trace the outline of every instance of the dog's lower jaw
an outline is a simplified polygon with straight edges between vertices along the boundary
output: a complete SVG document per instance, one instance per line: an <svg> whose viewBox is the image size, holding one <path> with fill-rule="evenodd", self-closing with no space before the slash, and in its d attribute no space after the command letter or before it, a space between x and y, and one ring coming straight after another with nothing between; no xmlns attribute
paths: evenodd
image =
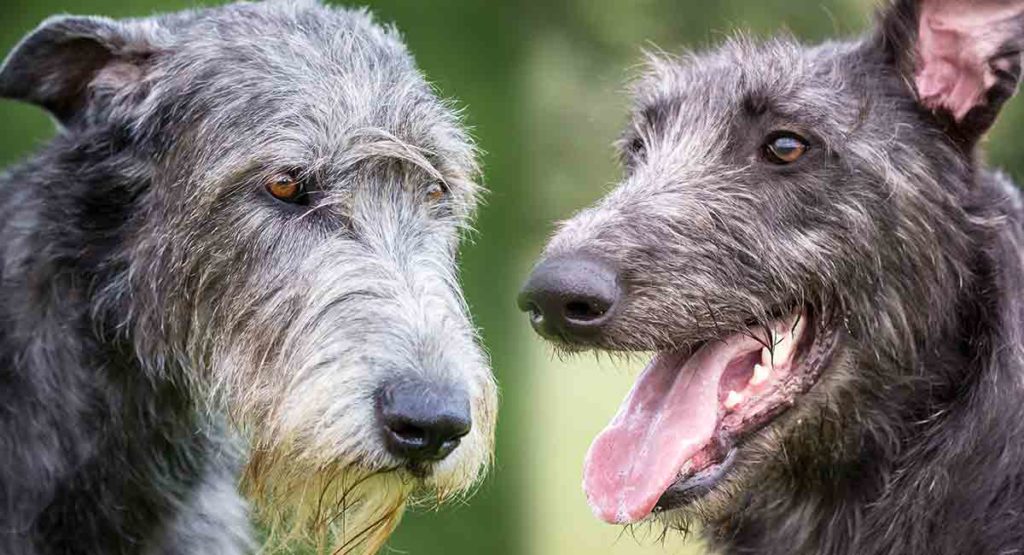
<svg viewBox="0 0 1024 555"><path fill-rule="evenodd" d="M810 318L810 311L802 311L774 322L760 339L754 329L709 341L691 350L660 352L642 374L610 425L595 440L585 462L584 485L590 505L599 519L624 525L646 519L653 511L671 510L710 490L729 473L738 447L780 418L812 388L832 358L839 334L822 317Z"/></svg>
<svg viewBox="0 0 1024 555"><path fill-rule="evenodd" d="M649 520L656 525L688 534L700 533L713 543L727 547L740 522L748 522L752 516L745 514L752 498L781 495L780 489L765 490L764 484L791 483L795 475L815 473L817 468L838 468L847 466L855 450L844 446L857 442L849 438L837 419L828 417L830 397L849 388L856 359L848 347L846 335L838 331L827 338L831 346L827 365L820 370L821 374L814 386L799 397L796 404L729 450L720 472L714 473L701 488L685 492L667 507L659 507ZM792 468L792 455L802 456L801 468ZM796 497L806 493L794 487L789 493ZM794 451L797 445L804 447L799 454Z"/></svg>
<svg viewBox="0 0 1024 555"><path fill-rule="evenodd" d="M657 514L657 523L667 529L699 534L716 553L753 552L777 555L787 554L858 553L848 534L860 534L866 512L853 505L832 504L834 499L845 499L845 495L872 496L880 491L872 478L880 468L864 462L864 450L872 450L870 439L865 443L865 430L842 418L843 398L859 399L857 373L865 371L846 335L840 335L839 346L815 387L806 393L798 404L749 439L738 449L735 462L728 473L709 491L680 508ZM866 551L872 553L904 553L898 550ZM835 534L835 526L843 527L843 534Z"/></svg>

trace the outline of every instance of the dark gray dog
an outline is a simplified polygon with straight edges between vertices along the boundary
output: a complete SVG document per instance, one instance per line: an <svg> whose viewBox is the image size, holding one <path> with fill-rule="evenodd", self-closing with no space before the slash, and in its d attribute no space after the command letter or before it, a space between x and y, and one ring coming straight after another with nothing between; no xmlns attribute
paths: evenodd
<svg viewBox="0 0 1024 555"><path fill-rule="evenodd" d="M0 552L6 555L65 553L237 553L253 549L246 505L235 490L240 475L274 541L287 542L300 533L342 552L376 550L396 523L408 497L421 490L439 501L472 487L490 459L496 404L495 386L464 306L455 270L461 231L474 209L475 150L452 109L433 94L394 30L376 26L365 12L330 9L311 2L269 2L119 22L98 18L61 17L48 20L15 48L0 70L0 95L46 107L62 125L56 140L0 178Z"/></svg>
<svg viewBox="0 0 1024 555"><path fill-rule="evenodd" d="M897 554L1020 553L1024 546L1024 282L1021 196L1007 177L978 162L977 143L1018 86L1024 42L1024 0L897 0L883 10L877 30L862 40L805 47L790 39L730 41L714 52L677 59L655 58L636 87L636 109L620 146L627 176L616 190L560 227L519 299L537 330L567 350L658 351L612 423L593 443L584 471L587 496L597 516L614 524L653 520L683 528L696 519L717 548L732 553L806 553Z"/></svg>

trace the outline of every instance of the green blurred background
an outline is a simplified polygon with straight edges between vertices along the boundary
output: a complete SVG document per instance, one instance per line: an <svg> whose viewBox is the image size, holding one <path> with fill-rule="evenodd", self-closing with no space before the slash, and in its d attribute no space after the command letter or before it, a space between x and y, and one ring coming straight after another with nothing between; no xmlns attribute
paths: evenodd
<svg viewBox="0 0 1024 555"><path fill-rule="evenodd" d="M629 0L374 0L355 5L369 5L381 21L396 23L425 72L443 94L459 100L483 150L489 194L477 221L478 232L464 250L464 278L467 295L488 347L502 390L502 410L498 434L497 467L476 496L466 504L439 511L410 513L391 542L391 551L416 555L438 555L700 553L700 547L673 537L658 542L658 530L627 532L599 523L591 516L580 487L583 456L592 438L610 419L638 371L584 358L566 362L554 360L514 307L515 294L556 221L595 200L612 186L619 173L610 145L626 120L628 77L635 74L644 47L674 52L713 44L739 28L766 35L785 28L806 41L859 33L870 23L871 0ZM196 6L191 0L3 0L4 16L0 21L0 52L5 52L47 15L61 13L138 16ZM40 110L6 101L0 102L0 168L23 156L54 133L52 124ZM990 158L1022 181L1024 169L1020 146L1024 136L1024 100L1012 104L990 139Z"/></svg>

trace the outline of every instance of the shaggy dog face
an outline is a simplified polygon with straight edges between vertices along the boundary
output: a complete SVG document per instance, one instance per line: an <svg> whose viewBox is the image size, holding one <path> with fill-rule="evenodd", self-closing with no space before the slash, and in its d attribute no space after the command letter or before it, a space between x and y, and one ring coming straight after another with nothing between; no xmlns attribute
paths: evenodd
<svg viewBox="0 0 1024 555"><path fill-rule="evenodd" d="M964 358L985 357L954 345L981 344L978 306L995 303L978 292L995 290L989 265L1020 273L1019 255L993 262L980 252L1003 254L993 245L1016 241L1009 211L1020 205L1004 178L982 173L974 158L975 144L1017 88L1024 35L1024 2L1014 1L907 0L888 6L875 33L863 40L806 47L787 37L764 41L735 38L714 51L677 58L653 57L635 87L635 107L620 146L626 176L615 190L559 227L519 300L538 332L566 351L657 352L608 428L596 439L586 459L584 486L595 515L610 523L629 524L656 518L683 529L693 517L709 525L727 545L750 527L752 552L856 551L843 531L857 537L867 517L852 515L865 493L884 486L916 419L932 417L965 382ZM1008 334L1020 327L1009 311Z"/></svg>
<svg viewBox="0 0 1024 555"><path fill-rule="evenodd" d="M471 488L488 465L492 451L497 391L467 312L456 273L459 239L473 212L478 191L476 152L452 107L436 98L393 29L377 26L365 12L328 8L312 2L267 2L119 22L98 18L52 18L15 48L0 74L0 95L41 104L63 123L63 132L37 163L15 175L22 179L32 171L54 177L34 191L15 192L20 209L56 213L48 194L61 186L61 172L95 184L67 203L71 207L110 206L103 243L85 245L88 313L102 338L126 346L146 378L183 393L198 412L227 415L251 447L242 485L275 536L309 535L342 548L376 550L391 531L410 496L422 493L438 502ZM396 388L413 389L407 397L436 395L462 419L440 454L413 461L390 445L427 440L406 429L382 430L381 416L396 399Z"/></svg>

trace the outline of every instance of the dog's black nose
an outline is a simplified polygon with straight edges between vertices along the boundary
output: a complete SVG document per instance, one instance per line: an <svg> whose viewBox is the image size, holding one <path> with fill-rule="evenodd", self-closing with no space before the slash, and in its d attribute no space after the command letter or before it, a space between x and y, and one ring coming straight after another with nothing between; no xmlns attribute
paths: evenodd
<svg viewBox="0 0 1024 555"><path fill-rule="evenodd" d="M391 454L412 463L418 463L442 460L458 447L460 440L471 430L471 416L468 396L459 389L416 380L404 380L382 387L378 392L376 400L377 417L382 428L386 447Z"/></svg>
<svg viewBox="0 0 1024 555"><path fill-rule="evenodd" d="M518 297L519 309L529 313L532 326L541 335L547 338L558 338L569 341L592 338L609 321L614 308L621 299L622 291L617 272L611 265L593 256L571 255L553 258L545 261L535 268Z"/></svg>

